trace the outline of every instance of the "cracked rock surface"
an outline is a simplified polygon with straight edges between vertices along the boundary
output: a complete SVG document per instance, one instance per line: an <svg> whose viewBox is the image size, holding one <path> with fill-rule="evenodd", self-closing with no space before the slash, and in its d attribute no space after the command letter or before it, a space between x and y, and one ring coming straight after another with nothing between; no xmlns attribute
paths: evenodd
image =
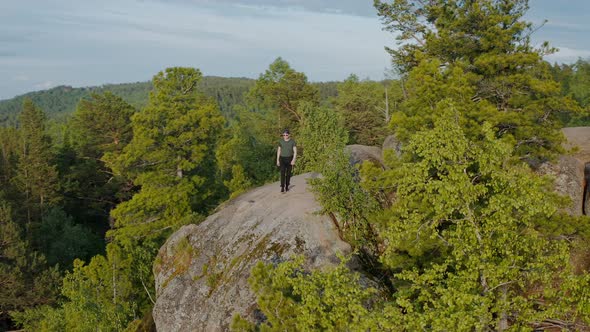
<svg viewBox="0 0 590 332"><path fill-rule="evenodd" d="M247 282L251 269L259 262L280 262L295 254L303 254L307 259L306 268L318 268L339 263L336 253L350 254L350 246L339 238L337 230L330 217L318 214L321 208L308 188L306 180L317 175L309 173L292 177L290 192L281 193L278 182L259 187L223 204L201 224L184 226L172 235L160 250L154 265L157 299L153 311L154 320L158 331L227 331L235 313L254 321L262 318L256 308L255 297Z"/></svg>

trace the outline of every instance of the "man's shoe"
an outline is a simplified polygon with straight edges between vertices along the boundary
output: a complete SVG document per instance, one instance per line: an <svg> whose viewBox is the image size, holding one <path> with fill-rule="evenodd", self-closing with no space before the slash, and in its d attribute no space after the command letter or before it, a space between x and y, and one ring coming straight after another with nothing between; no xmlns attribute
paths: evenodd
<svg viewBox="0 0 590 332"><path fill-rule="evenodd" d="M285 190L282 186L281 188L281 192L284 192Z"/></svg>
<svg viewBox="0 0 590 332"><path fill-rule="evenodd" d="M287 186L285 189L286 193L287 192L289 191L289 187Z"/></svg>

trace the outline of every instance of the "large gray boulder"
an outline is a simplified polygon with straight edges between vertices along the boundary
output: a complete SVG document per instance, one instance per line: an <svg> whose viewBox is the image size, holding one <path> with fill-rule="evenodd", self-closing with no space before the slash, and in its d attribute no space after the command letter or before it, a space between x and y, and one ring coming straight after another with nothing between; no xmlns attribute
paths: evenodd
<svg viewBox="0 0 590 332"><path fill-rule="evenodd" d="M556 192L571 199L570 203L565 209L566 212L571 215L576 216L582 215L583 209L584 179L584 166L582 162L576 158L568 155L569 156L561 156L555 163L546 163L540 166L539 171L541 174L550 175L555 179L555 184L554 182Z"/></svg>
<svg viewBox="0 0 590 332"><path fill-rule="evenodd" d="M566 138L565 148L571 150L569 154L560 157L556 162L543 164L540 168L540 173L550 175L555 178L555 188L557 192L570 198L572 203L566 208L566 212L572 215L582 215L584 210L584 192L586 188L585 170L586 164L590 163L590 127L572 127L570 128L564 128L562 131Z"/></svg>
<svg viewBox="0 0 590 332"><path fill-rule="evenodd" d="M281 262L295 254L304 254L307 259L307 268L317 268L339 263L336 253L350 254L350 246L339 238L337 229L329 217L318 214L321 209L309 190L305 180L315 175L306 174L292 177L292 189L282 195L278 183L269 184L246 193L228 202L201 224L184 226L170 237L160 251L154 266L154 272L156 281L157 299L153 311L154 320L158 331L227 331L234 315L239 314L253 320L261 319L256 310L255 297L247 282L252 267L258 262Z"/></svg>
<svg viewBox="0 0 590 332"><path fill-rule="evenodd" d="M350 153L350 159L349 161L352 166L363 163L364 161L368 161L372 162L377 165L383 166L383 161L381 148L372 146L360 145L356 144L346 146L346 150Z"/></svg>

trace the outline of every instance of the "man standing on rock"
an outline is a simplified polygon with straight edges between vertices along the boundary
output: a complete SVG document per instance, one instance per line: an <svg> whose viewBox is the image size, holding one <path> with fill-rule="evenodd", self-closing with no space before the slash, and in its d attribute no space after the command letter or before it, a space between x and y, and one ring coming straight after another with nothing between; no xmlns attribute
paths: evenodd
<svg viewBox="0 0 590 332"><path fill-rule="evenodd" d="M291 176L292 168L295 163L297 154L297 149L295 140L291 139L289 130L285 129L282 134L282 138L279 142L277 153L277 157L276 164L280 167L281 183L281 192L289 191L290 180Z"/></svg>

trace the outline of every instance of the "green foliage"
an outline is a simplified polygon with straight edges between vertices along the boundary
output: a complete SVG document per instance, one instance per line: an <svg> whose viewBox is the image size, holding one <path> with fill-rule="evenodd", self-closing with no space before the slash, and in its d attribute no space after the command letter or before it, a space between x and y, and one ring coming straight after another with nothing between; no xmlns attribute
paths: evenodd
<svg viewBox="0 0 590 332"><path fill-rule="evenodd" d="M409 75L408 101L402 105L402 112L394 120L394 127L402 135L420 130L432 122L422 120L431 117L436 103L444 98L451 97L461 112L464 101L472 100L490 106L478 108L479 113L465 114L466 126L471 130L487 121L494 127L496 135L503 137L513 137L516 141L516 153L533 165L554 156L556 152L561 152L562 137L558 130L561 124L559 114L565 110L579 111L579 107L569 98L562 97L559 85L552 78L549 66L542 59L542 55L554 51L545 44L537 50L530 45L530 24L521 19L528 7L528 0L508 1L482 0L478 1L457 1L425 3L405 0L395 0L391 4L376 0L375 5L388 31L401 31L397 38L402 42L409 42L390 52L394 61L402 72Z"/></svg>
<svg viewBox="0 0 590 332"><path fill-rule="evenodd" d="M296 137L303 115L300 110L303 103L319 104L319 95L318 88L322 88L326 96L330 96L330 85L313 85L308 83L305 75L292 69L286 61L278 57L259 78L246 96L247 105L243 107L239 106L235 107L233 116L216 153L217 160L224 182L234 197L251 184L260 185L276 177L277 173L272 161L276 153L278 134L285 128L290 128Z"/></svg>
<svg viewBox="0 0 590 332"><path fill-rule="evenodd" d="M325 107L319 107L310 103L303 103L300 107L299 111L303 116L303 121L298 140L298 144L304 151L300 163L304 171L313 171L320 172L325 164L329 164L334 155L340 150L344 149L348 140L348 134L343 125L342 116L330 109Z"/></svg>
<svg viewBox="0 0 590 332"><path fill-rule="evenodd" d="M7 125L14 125L17 121L17 115L25 99L30 99L37 105L46 112L49 118L60 122L64 120L75 111L80 100L89 98L93 94L101 94L110 91L116 95L122 97L128 102L137 108L145 106L147 102L147 96L152 87L150 82L142 82L144 83L112 84L94 87L90 87L74 88L70 86L59 86L48 90L33 92L7 100L0 101L0 124Z"/></svg>
<svg viewBox="0 0 590 332"><path fill-rule="evenodd" d="M52 208L44 217L35 236L36 241L39 245L40 251L44 253L47 259L48 264L52 266L58 264L63 269L70 269L75 258L84 259L89 259L104 248L104 241L87 228L74 222L73 218L65 214L65 212L58 208Z"/></svg>
<svg viewBox="0 0 590 332"><path fill-rule="evenodd" d="M68 272L63 280L62 293L65 299L60 307L56 308L44 307L38 309L30 310L15 316L18 322L28 329L38 331L55 331L59 330L74 331L120 331L125 330L130 322L134 322L132 326L144 315L151 310L151 305L147 301L151 299L147 292L149 285L153 284L153 279L147 280L141 278L147 273L141 264L146 264L146 257L152 257L157 249L153 244L149 243L130 254L114 243L110 243L107 247L106 256L97 255L87 264L77 258L74 262L72 271ZM149 261L147 269L152 269Z"/></svg>
<svg viewBox="0 0 590 332"><path fill-rule="evenodd" d="M233 165L231 171L231 180L228 181L224 181L224 183L231 193L230 198L236 197L248 189L253 185L246 176L243 167L240 165Z"/></svg>
<svg viewBox="0 0 590 332"><path fill-rule="evenodd" d="M66 329L66 317L63 309L57 307L57 309L47 305L43 305L28 309L23 312L12 312L11 315L17 325L21 327L26 331L46 332L65 331Z"/></svg>
<svg viewBox="0 0 590 332"><path fill-rule="evenodd" d="M276 153L276 140L275 129L270 127L271 120L267 117L268 113L248 111L242 108L238 108L235 117L228 128L226 128L215 153L222 179L232 194L244 189L250 185L261 185L276 177L277 172L272 161Z"/></svg>
<svg viewBox="0 0 590 332"><path fill-rule="evenodd" d="M120 331L124 329L129 321L133 319L138 312L141 295L134 287L128 275L128 268L131 258L125 255L115 246L110 245L106 257L100 255L93 257L89 264L85 265L81 260L75 260L73 271L66 275L62 289L62 293L68 300L63 306L65 317L66 330L71 331Z"/></svg>
<svg viewBox="0 0 590 332"><path fill-rule="evenodd" d="M310 274L303 269L303 257L298 257L291 261L285 262L275 267L261 263L253 268L249 282L256 295L260 310L266 315L266 321L258 327L239 316L234 317L232 325L232 331L361 331L378 327L370 322L375 314L365 306L374 293L375 289L358 287L359 275L350 273L344 262L338 266L327 270Z"/></svg>
<svg viewBox="0 0 590 332"><path fill-rule="evenodd" d="M53 303L56 299L57 291L56 286L60 277L57 268L47 268L44 256L31 249L28 242L23 239L20 227L13 219L13 214L10 205L5 201L0 191L0 295L0 328L6 328L5 323L9 312L21 311L34 306Z"/></svg>
<svg viewBox="0 0 590 332"><path fill-rule="evenodd" d="M570 81L569 82L568 91L572 96L581 106L586 107L590 106L590 62L586 60L579 59L574 65L574 71Z"/></svg>
<svg viewBox="0 0 590 332"><path fill-rule="evenodd" d="M217 200L218 187L214 154L214 148L224 120L215 105L196 89L202 73L193 68L169 68L155 76L153 81L154 89L150 94L150 102L144 110L133 115L132 120L133 138L120 153L108 152L104 157L107 165L117 173L129 177L140 189L130 200L119 204L110 214L115 220L115 227L106 234L112 241L107 247L107 258L96 256L86 267L79 263L64 284L64 294L70 301L64 305L67 317L76 317L75 320L92 322L87 327L106 323L105 330L120 330L139 314L151 310L153 286L152 264L158 250L168 235L181 225L202 220L198 215L206 212ZM103 288L96 295L90 296L84 292L93 292L99 285ZM113 280L108 287L106 281L114 278L120 281ZM118 298L109 295L116 291Z"/></svg>
<svg viewBox="0 0 590 332"><path fill-rule="evenodd" d="M51 151L51 142L45 132L45 116L42 110L35 106L30 99L26 99L23 104L23 110L20 116L20 126L19 131L21 142L19 149L18 161L16 175L13 180L16 185L24 197L23 207L26 212L27 224L39 220L46 208L59 201L57 172L52 162L53 158Z"/></svg>
<svg viewBox="0 0 590 332"><path fill-rule="evenodd" d="M437 105L438 116L433 129L416 133L408 147L411 158L382 173L382 178L374 181L392 186L396 193L392 207L379 214L375 221L380 236L386 245L380 259L391 271L397 271L394 281L397 285L396 302L406 314L403 323L410 330L430 327L440 331L452 326L460 330L472 328L483 329L503 329L511 326L523 328L550 318L574 322L586 313L571 306L560 306L560 298L566 296L559 284L559 280L580 280L572 275L569 265L568 243L548 236L540 231L555 216L560 200L552 191L548 181L535 175L525 166L511 163L512 148L510 142L496 139L489 125L484 125L482 141L469 141L459 125L461 121L452 103L444 100ZM582 296L569 301L583 307L588 305Z"/></svg>
<svg viewBox="0 0 590 332"><path fill-rule="evenodd" d="M63 143L58 147L57 160L64 200L63 204L64 210L78 221L84 223L102 235L109 226L109 213L118 202L128 199L130 189L126 179L112 174L112 170L101 160L105 154L118 155L131 140L132 134L130 118L135 111L133 107L112 93L106 92L102 95L94 94L88 99L81 100L68 125L64 135Z"/></svg>
<svg viewBox="0 0 590 332"><path fill-rule="evenodd" d="M330 106L330 100L338 95L338 91L337 87L340 82L334 81L327 82L310 82L311 86L318 90L321 103L324 106Z"/></svg>
<svg viewBox="0 0 590 332"><path fill-rule="evenodd" d="M221 112L227 120L235 117L235 106L244 104L244 95L254 86L255 82L253 79L243 78L229 78L210 76L205 76L199 83L198 87L199 91L215 100Z"/></svg>
<svg viewBox="0 0 590 332"><path fill-rule="evenodd" d="M370 240L370 227L365 218L377 208L376 202L361 188L355 176L356 171L350 164L350 155L345 150L347 139L347 134L339 114L330 109L323 107L315 107L311 104L305 103L300 106L300 111L304 116L300 136L300 143L304 152L301 161L303 171L307 172L311 171L321 173L321 177L310 180L312 189L323 208L325 213L334 213L339 220L341 234L351 243L356 246L366 245Z"/></svg>
<svg viewBox="0 0 590 332"><path fill-rule="evenodd" d="M110 213L115 222L107 237L110 241L106 248L106 255L95 255L88 264L75 259L73 269L63 280L62 294L65 300L60 308L48 309L47 313L26 313L20 321L29 326L49 326L54 318L60 315L65 316L65 331L119 331L141 325L140 318L150 311L154 300L154 279L152 270L154 258L167 236L182 224L202 221L200 215L205 213L221 198L214 155L214 149L224 120L215 104L197 90L201 75L199 71L191 68L169 68L155 76L149 103L144 110L137 112L120 98L112 94L94 95L88 100L82 101L71 123L70 134L74 142L61 148L61 169L70 176L71 192L84 194L82 188L89 189L88 197L111 199L96 207L107 209L118 199L124 199L126 190L120 186L136 186L137 191L131 199L118 204ZM66 214L56 210L47 216L42 227L44 234L38 236L47 251L68 261L60 252L82 256L90 251L85 242L75 241L76 237L89 239L83 228L74 225ZM92 174L93 169L105 173L112 172L133 182L128 184L108 176ZM55 242L55 232L60 232L60 240ZM109 187L109 182L116 182L117 186ZM132 113L131 124L127 121Z"/></svg>
<svg viewBox="0 0 590 332"><path fill-rule="evenodd" d="M47 113L50 119L61 122L68 118L76 109L79 101L89 99L94 93L99 95L109 92L123 99L135 108L140 109L147 105L149 93L152 89L152 82L136 82L138 83L108 84L100 86L75 88L68 86L59 86L48 90L33 92L7 100L0 101L0 125L14 125L17 121L17 116L21 109L24 99L29 98ZM210 76L205 76L198 87L204 94L216 100L221 111L226 117L232 117L234 105L243 103L244 95L254 84L254 80L246 78L229 78Z"/></svg>
<svg viewBox="0 0 590 332"><path fill-rule="evenodd" d="M346 128L350 134L350 143L374 146L381 145L385 136L385 131L388 120L386 112L390 105L385 105L386 101L385 94L387 88L378 82L370 81L360 81L357 76L351 75L342 83L338 84L338 96L332 100L335 110L343 116Z"/></svg>
<svg viewBox="0 0 590 332"><path fill-rule="evenodd" d="M12 179L16 176L16 165L18 160L18 156L20 143L18 132L16 128L0 128L0 184L8 197L14 197L18 196L14 187Z"/></svg>
<svg viewBox="0 0 590 332"><path fill-rule="evenodd" d="M93 94L87 99L81 99L73 115L70 126L73 142L79 149L84 156L93 157L99 157L106 152L120 151L132 139L132 133L130 121L131 116L135 113L135 109L121 98L108 91L103 94Z"/></svg>
<svg viewBox="0 0 590 332"><path fill-rule="evenodd" d="M529 33L532 24L520 20L528 8L528 0L505 1L485 0L467 2L454 0L445 2L439 1L427 3L404 0L395 0L390 3L379 0L375 0L374 4L384 25L384 30L392 32L400 32L396 38L401 46L396 49L388 49L396 65L407 72L419 63L418 57L420 52L439 59L446 64L453 63L459 60L465 60L473 63L480 55L500 56L505 60L526 57L532 52ZM503 61L505 69L511 68L511 61Z"/></svg>
<svg viewBox="0 0 590 332"><path fill-rule="evenodd" d="M565 64L559 65L555 64L551 69L554 79L561 84L563 95L570 96L586 110L580 113L563 112L560 116L564 125L568 127L581 126L586 126L590 124L590 93L588 92L590 88L590 64L589 60L579 59L575 64L571 65Z"/></svg>
<svg viewBox="0 0 590 332"><path fill-rule="evenodd" d="M105 159L115 172L127 175L141 190L129 201L119 204L112 214L116 221L117 230L112 233L126 233L126 237L151 236L185 223L192 211L205 212L211 205L211 199L215 199L215 159L213 155L219 132L224 121L215 105L196 90L197 84L201 77L199 70L184 68L170 68L154 77L154 89L150 95L150 103L144 110L132 116L133 139L124 149L121 155L106 154Z"/></svg>
<svg viewBox="0 0 590 332"><path fill-rule="evenodd" d="M319 93L317 89L307 82L307 78L305 74L296 71L284 60L278 57L258 79L254 87L248 92L247 99L250 105L258 109L266 109L276 112L275 132L279 132L282 128L291 128L294 132L297 124L302 121L302 114L298 111L300 103L306 101L317 105L319 102Z"/></svg>

